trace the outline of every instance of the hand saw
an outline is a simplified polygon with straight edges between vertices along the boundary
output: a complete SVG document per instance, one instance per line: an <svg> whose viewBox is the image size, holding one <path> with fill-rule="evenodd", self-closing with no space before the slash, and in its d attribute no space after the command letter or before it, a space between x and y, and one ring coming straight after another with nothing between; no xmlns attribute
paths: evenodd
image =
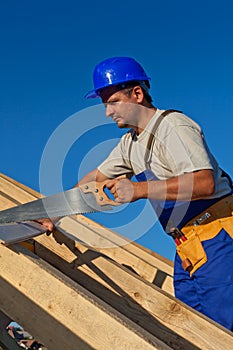
<svg viewBox="0 0 233 350"><path fill-rule="evenodd" d="M93 212L108 211L113 209L112 206L117 206L120 204L110 199L105 192L106 184L108 180L101 182L91 182L81 185L80 186L57 194L32 201L15 207L0 211L0 223L21 222L46 218L51 218L62 217L77 214L84 214Z"/></svg>

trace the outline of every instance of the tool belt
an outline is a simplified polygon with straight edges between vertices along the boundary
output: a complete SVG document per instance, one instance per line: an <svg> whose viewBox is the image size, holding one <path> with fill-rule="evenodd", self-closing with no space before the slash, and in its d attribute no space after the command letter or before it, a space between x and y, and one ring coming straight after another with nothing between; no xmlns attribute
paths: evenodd
<svg viewBox="0 0 233 350"><path fill-rule="evenodd" d="M214 238L223 228L233 239L233 195L230 195L220 200L192 219L182 228L180 232L184 239L180 239L176 249L182 261L182 267L190 272L190 276L207 261L207 256L202 244L202 241L208 240Z"/></svg>

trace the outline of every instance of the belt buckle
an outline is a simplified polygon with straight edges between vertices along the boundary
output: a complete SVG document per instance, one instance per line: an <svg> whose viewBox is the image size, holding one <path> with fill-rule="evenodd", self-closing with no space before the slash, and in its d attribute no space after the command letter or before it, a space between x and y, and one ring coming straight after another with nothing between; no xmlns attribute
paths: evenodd
<svg viewBox="0 0 233 350"><path fill-rule="evenodd" d="M202 216L193 221L193 225L196 226L200 225L201 224L206 220L211 217L211 214L209 212L205 212Z"/></svg>

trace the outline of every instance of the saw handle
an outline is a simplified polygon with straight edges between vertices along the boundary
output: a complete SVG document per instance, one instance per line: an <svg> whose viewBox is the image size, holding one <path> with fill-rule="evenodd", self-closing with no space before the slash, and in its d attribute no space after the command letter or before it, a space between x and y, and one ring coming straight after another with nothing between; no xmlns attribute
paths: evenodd
<svg viewBox="0 0 233 350"><path fill-rule="evenodd" d="M109 180L105 180L105 181L98 182L92 181L82 185L79 185L79 188L85 193L89 193L91 192L95 197L97 203L101 206L107 205L118 206L122 204L117 202L116 201L109 198L105 191L106 185ZM126 175L122 175L116 178L117 179L122 179L126 178Z"/></svg>

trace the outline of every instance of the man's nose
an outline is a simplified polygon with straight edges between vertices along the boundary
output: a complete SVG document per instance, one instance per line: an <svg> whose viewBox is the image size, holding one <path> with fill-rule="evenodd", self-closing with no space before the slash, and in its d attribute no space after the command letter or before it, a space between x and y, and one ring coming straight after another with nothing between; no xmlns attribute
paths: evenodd
<svg viewBox="0 0 233 350"><path fill-rule="evenodd" d="M114 110L113 106L112 106L109 104L107 104L106 107L106 117L110 117L114 114Z"/></svg>

